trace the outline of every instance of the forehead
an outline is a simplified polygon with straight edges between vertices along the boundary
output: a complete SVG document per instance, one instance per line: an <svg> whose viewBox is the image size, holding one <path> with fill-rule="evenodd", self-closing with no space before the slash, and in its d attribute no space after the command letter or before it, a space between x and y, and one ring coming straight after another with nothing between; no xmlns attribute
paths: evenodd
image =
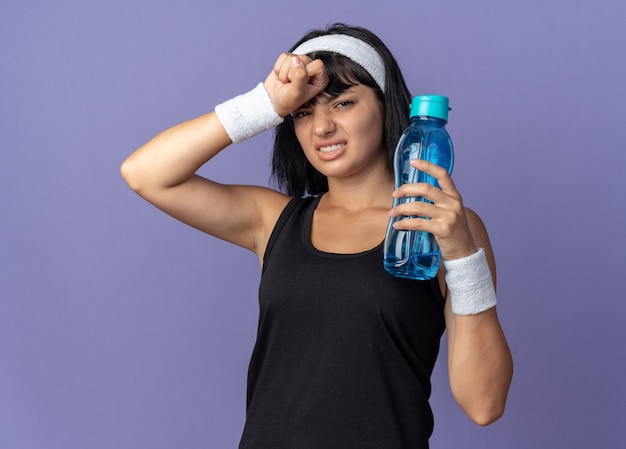
<svg viewBox="0 0 626 449"><path fill-rule="evenodd" d="M326 90L319 93L314 99L316 99L319 101L328 101L338 97L342 95L351 94L357 94L361 93L362 89L364 86L360 84L348 86L341 90L330 92Z"/></svg>

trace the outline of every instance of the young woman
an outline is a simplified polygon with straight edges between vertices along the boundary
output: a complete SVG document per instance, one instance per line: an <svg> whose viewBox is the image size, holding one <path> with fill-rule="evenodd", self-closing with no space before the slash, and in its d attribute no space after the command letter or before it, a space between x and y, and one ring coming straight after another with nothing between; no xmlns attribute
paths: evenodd
<svg viewBox="0 0 626 449"><path fill-rule="evenodd" d="M512 375L512 359L496 313L494 258L487 233L478 215L463 206L461 196L444 168L415 160L414 167L434 175L442 189L423 184L409 184L395 191L391 162L397 140L407 124L410 95L396 61L382 41L366 29L338 24L308 33L286 53L280 55L268 77L252 91L218 105L215 111L164 131L131 155L122 165L122 174L132 189L163 211L202 231L255 252L262 266L258 336L249 369L247 419L239 448L344 448L427 448L434 424L429 404L430 378L444 329L447 333L450 383L455 399L471 419L482 426L497 420L503 412ZM194 173L225 147L277 126L272 169L281 191L263 187L219 184ZM437 278L426 282L393 277L382 269L382 243L390 216L423 216L399 221L399 229L431 231L437 238L444 260ZM392 208L393 197L424 196L434 204L411 203Z"/></svg>

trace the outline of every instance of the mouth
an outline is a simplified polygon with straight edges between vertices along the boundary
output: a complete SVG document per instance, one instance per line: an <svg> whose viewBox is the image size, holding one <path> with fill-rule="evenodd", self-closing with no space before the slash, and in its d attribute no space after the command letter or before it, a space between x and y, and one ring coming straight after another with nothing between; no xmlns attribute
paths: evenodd
<svg viewBox="0 0 626 449"><path fill-rule="evenodd" d="M343 143L341 144L337 144L319 147L319 151L323 153L330 153L338 150L342 148L347 144Z"/></svg>

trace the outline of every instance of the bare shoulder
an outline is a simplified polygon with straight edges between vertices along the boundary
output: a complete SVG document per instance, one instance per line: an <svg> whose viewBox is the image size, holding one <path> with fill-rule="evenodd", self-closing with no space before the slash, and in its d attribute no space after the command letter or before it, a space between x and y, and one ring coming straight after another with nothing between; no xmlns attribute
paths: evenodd
<svg viewBox="0 0 626 449"><path fill-rule="evenodd" d="M263 225L258 231L254 245L253 250L257 255L261 264L271 234L282 212L292 198L289 196L269 188L260 187L256 187L257 205L259 209L258 214L261 218Z"/></svg>
<svg viewBox="0 0 626 449"><path fill-rule="evenodd" d="M251 250L261 258L264 253L267 242L278 219L291 197L268 187L249 185L222 185L221 189L223 193L220 198L228 204L220 204L212 215L211 221L213 225L217 222L219 226L211 226L212 235Z"/></svg>
<svg viewBox="0 0 626 449"><path fill-rule="evenodd" d="M221 184L194 174L191 179L177 186L164 190L158 195L153 195L147 199L162 210L177 219L201 231L252 251L258 254L262 251L280 214L291 197L264 186Z"/></svg>
<svg viewBox="0 0 626 449"><path fill-rule="evenodd" d="M285 207L292 197L270 188L258 186L232 186L235 188L241 188L243 195L247 197L257 209L256 216L261 218L267 228L271 231Z"/></svg>

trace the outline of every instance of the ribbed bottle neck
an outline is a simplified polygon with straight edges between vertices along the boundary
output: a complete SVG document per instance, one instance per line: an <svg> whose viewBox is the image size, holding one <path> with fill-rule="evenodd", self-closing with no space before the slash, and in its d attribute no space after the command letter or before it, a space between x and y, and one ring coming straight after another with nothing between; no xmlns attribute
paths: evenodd
<svg viewBox="0 0 626 449"><path fill-rule="evenodd" d="M432 125L445 126L447 123L447 121L439 118L427 116L414 116L410 118L412 122L420 122L434 124Z"/></svg>

